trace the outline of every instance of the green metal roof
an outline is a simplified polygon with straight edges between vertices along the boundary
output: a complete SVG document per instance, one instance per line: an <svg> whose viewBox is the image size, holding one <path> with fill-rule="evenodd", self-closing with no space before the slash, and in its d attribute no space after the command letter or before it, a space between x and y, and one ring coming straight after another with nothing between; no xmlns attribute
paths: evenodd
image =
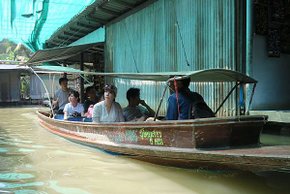
<svg viewBox="0 0 290 194"><path fill-rule="evenodd" d="M111 23L118 21L122 18L126 17L131 14L143 8L156 1L157 0L96 0L92 4L87 7L84 11L74 17L66 24L52 35L46 42L47 49L48 48L63 46L68 45L94 31L99 28Z"/></svg>

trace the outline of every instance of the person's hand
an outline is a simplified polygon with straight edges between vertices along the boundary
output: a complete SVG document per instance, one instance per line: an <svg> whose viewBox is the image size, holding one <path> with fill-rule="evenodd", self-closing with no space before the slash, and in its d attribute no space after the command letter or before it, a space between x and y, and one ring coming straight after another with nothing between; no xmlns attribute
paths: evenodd
<svg viewBox="0 0 290 194"><path fill-rule="evenodd" d="M75 112L71 115L74 117L81 117L81 114L77 112Z"/></svg>
<svg viewBox="0 0 290 194"><path fill-rule="evenodd" d="M59 99L57 97L57 99L52 101L52 103L54 106L58 105L58 103Z"/></svg>
<svg viewBox="0 0 290 194"><path fill-rule="evenodd" d="M147 117L146 116L142 116L139 118L135 118L132 120L130 121L135 122L141 122L145 120L146 120Z"/></svg>
<svg viewBox="0 0 290 194"><path fill-rule="evenodd" d="M147 106L146 102L144 100L140 100L140 102L139 103L143 106Z"/></svg>

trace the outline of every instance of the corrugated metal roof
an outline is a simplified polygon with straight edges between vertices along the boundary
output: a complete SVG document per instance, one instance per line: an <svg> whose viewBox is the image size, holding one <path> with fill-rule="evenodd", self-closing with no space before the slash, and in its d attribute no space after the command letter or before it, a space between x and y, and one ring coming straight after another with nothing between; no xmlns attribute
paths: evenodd
<svg viewBox="0 0 290 194"><path fill-rule="evenodd" d="M58 61L63 61L65 60L67 64L68 63L80 62L80 54L83 53L83 62L93 62L95 58L94 56L90 56L97 52L102 52L103 48L103 43L94 43L92 44L88 44L75 46L71 46L58 48L46 49L37 51L26 63L26 65L31 65L40 64L45 62Z"/></svg>
<svg viewBox="0 0 290 194"><path fill-rule="evenodd" d="M50 37L46 42L46 48L58 47L68 45L110 22L114 22L120 19L129 15L134 12L143 8L156 0L97 0L86 8L83 12L76 16L69 22L64 26L63 26Z"/></svg>

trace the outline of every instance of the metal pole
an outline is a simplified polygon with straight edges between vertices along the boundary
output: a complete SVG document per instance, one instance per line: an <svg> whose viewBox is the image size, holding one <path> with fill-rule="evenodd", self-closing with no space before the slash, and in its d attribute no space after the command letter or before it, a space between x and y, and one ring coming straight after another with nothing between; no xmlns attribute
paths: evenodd
<svg viewBox="0 0 290 194"><path fill-rule="evenodd" d="M157 110L154 117L154 121L156 121L160 108L164 98L166 90L168 86L168 84L166 84L166 85L163 92L162 96L160 100L160 102L158 106Z"/></svg>
<svg viewBox="0 0 290 194"><path fill-rule="evenodd" d="M218 114L217 113L221 108L225 102L237 87L240 83L237 83L231 90L225 98L217 109L214 114Z"/></svg>
<svg viewBox="0 0 290 194"><path fill-rule="evenodd" d="M255 83L252 90L251 97L250 98L248 107L246 111L246 115L249 115L249 112L252 101L254 93L256 87L256 83Z"/></svg>

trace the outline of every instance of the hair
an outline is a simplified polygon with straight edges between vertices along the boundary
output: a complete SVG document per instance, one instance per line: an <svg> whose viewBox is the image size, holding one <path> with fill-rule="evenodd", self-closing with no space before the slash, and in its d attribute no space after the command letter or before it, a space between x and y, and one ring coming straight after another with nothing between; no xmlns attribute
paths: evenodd
<svg viewBox="0 0 290 194"><path fill-rule="evenodd" d="M182 83L182 88L178 88L178 92L187 97L189 97L191 95L189 87L191 81L190 77L184 77L180 79L177 79L175 80ZM172 92L176 92L175 89L174 80L176 79L170 79L169 84L170 89L171 87ZM170 78L174 78L174 76L170 76Z"/></svg>
<svg viewBox="0 0 290 194"><path fill-rule="evenodd" d="M115 86L111 84L106 84L104 87L104 92L108 92L106 91L113 93L114 93L115 97L117 94L117 90L116 86Z"/></svg>
<svg viewBox="0 0 290 194"><path fill-rule="evenodd" d="M65 77L61 77L60 79L59 77L59 85L60 83L60 86L63 81L67 81L69 80Z"/></svg>
<svg viewBox="0 0 290 194"><path fill-rule="evenodd" d="M181 80L181 81L183 85L184 88L188 88L190 84L191 79L190 78L190 77L186 78Z"/></svg>
<svg viewBox="0 0 290 194"><path fill-rule="evenodd" d="M189 87L191 81L190 77L185 77L181 79L176 79L176 81L181 82L182 84L182 88L179 88L179 92L183 91L187 91ZM175 79L171 79L169 82L169 86L172 87L173 90L175 90L174 81ZM175 76L170 76L170 78L172 78Z"/></svg>
<svg viewBox="0 0 290 194"><path fill-rule="evenodd" d="M86 94L90 92L92 90L96 88L93 86L88 86L85 91L86 93Z"/></svg>
<svg viewBox="0 0 290 194"><path fill-rule="evenodd" d="M72 93L74 97L78 99L78 103L80 100L79 96L80 98L80 96L78 91L73 90L69 92L69 97Z"/></svg>
<svg viewBox="0 0 290 194"><path fill-rule="evenodd" d="M140 96L140 89L138 88L132 88L128 89L128 90L126 94L126 97L129 102L130 98L132 98Z"/></svg>

